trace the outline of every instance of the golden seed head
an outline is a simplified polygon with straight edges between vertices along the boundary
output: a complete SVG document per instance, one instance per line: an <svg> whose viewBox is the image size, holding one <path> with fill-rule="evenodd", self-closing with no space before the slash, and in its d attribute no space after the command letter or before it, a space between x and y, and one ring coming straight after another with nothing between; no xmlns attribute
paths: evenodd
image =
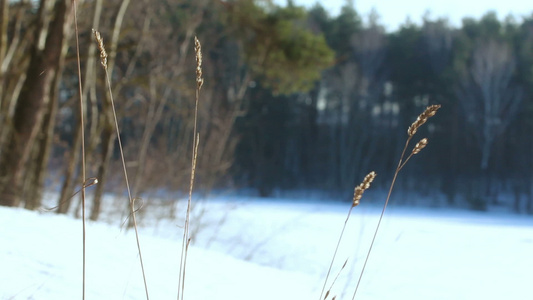
<svg viewBox="0 0 533 300"><path fill-rule="evenodd" d="M376 173L373 171L366 176L365 177L362 184L364 185L364 189L368 189L375 178L376 177Z"/></svg>
<svg viewBox="0 0 533 300"><path fill-rule="evenodd" d="M196 79L198 91L202 87L203 83L202 72L202 61L201 44L195 35L194 41L195 43L194 50L195 48L196 58Z"/></svg>
<svg viewBox="0 0 533 300"><path fill-rule="evenodd" d="M428 142L427 138L424 138L418 142L413 149L412 154L418 154L428 143Z"/></svg>
<svg viewBox="0 0 533 300"><path fill-rule="evenodd" d="M354 190L354 193L352 206L356 206L359 205L360 201L361 198L364 191L360 186L356 186Z"/></svg>
<svg viewBox="0 0 533 300"><path fill-rule="evenodd" d="M106 68L107 70L107 58L108 56L106 52L104 44L103 39L98 31L94 29L92 29L92 31L94 35L97 42L97 45L100 52L101 63L105 70Z"/></svg>
<svg viewBox="0 0 533 300"><path fill-rule="evenodd" d="M428 119L436 114L437 110L442 106L440 105L430 105L432 106L428 106L424 112L418 116L417 120L408 128L408 134L411 138L417 131L419 127L420 128L427 120Z"/></svg>
<svg viewBox="0 0 533 300"><path fill-rule="evenodd" d="M366 176L361 184L355 187L354 192L352 207L359 205L360 201L365 190L369 188L371 183L372 183L376 176L376 173L373 171Z"/></svg>

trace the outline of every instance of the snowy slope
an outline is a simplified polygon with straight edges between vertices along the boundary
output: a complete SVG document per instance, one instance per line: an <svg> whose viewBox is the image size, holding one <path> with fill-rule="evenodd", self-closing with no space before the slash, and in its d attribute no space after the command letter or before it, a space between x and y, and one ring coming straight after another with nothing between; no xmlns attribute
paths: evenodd
<svg viewBox="0 0 533 300"><path fill-rule="evenodd" d="M356 299L533 299L530 283L533 278L533 217L507 214L482 214L463 211L393 208L386 215ZM185 297L189 299L317 299L339 233L348 209L346 204L239 201L214 201L197 208L196 222L201 225L189 255ZM0 207L0 299L81 299L81 221L47 212L43 213ZM87 230L87 299L145 299L134 236L131 231L122 230L117 223L89 223ZM147 215L142 217L141 240L151 299L176 299L181 235L180 221ZM348 263L332 291L343 299L350 299L380 212L379 208L362 205L353 212L333 273L337 274L340 265L348 258Z"/></svg>

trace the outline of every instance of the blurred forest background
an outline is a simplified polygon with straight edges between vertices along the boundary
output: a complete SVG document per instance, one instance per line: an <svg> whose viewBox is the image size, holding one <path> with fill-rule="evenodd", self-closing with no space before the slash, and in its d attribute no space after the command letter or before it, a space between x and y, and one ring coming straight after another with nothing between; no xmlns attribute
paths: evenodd
<svg viewBox="0 0 533 300"><path fill-rule="evenodd" d="M200 97L199 125L200 139L196 187L201 193L221 189L253 190L265 197L282 191L323 191L348 201L355 185L372 169L379 174L374 186L387 188L406 138L406 129L429 104L442 104L442 109L418 135L429 138L429 146L401 174L397 189L433 198L440 194L446 204L484 210L489 205L501 205L519 212L533 213L533 17L500 19L490 11L480 19L464 19L461 28L451 27L446 19L423 18L421 26L407 21L395 32L385 32L377 12L362 17L347 1L340 14L332 17L318 4L308 9L290 3L280 7L267 0L123 0L119 1L79 0L78 14L83 93L85 109L88 176L100 180L91 193L91 219L98 218L103 193L124 191L115 132L103 74L91 28L101 31L109 55L108 64L134 197L159 193L184 194L188 191L192 142L195 78L194 35L202 42L204 83ZM72 0L9 1L0 0L0 205L40 208L44 189L58 190L58 212L65 213L71 208L72 196L80 186L80 116Z"/></svg>

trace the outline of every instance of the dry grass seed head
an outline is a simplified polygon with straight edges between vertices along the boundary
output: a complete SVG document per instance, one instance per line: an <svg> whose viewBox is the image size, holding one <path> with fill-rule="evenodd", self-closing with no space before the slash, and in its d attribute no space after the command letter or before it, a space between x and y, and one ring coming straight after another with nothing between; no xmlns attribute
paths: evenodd
<svg viewBox="0 0 533 300"><path fill-rule="evenodd" d="M195 47L196 61L197 65L196 66L196 75L197 89L200 90L203 84L202 71L202 61L201 44L195 35L194 41L195 43L194 49Z"/></svg>
<svg viewBox="0 0 533 300"><path fill-rule="evenodd" d="M421 126L431 117L435 115L437 111L441 106L442 105L432 105L428 107L427 107L425 111L421 114L420 114L415 122L409 127L408 131L408 135L411 137L415 134L418 129Z"/></svg>
<svg viewBox="0 0 533 300"><path fill-rule="evenodd" d="M427 146L428 142L427 138L424 138L418 142L413 149L412 154L418 154L421 150Z"/></svg>
<svg viewBox="0 0 533 300"><path fill-rule="evenodd" d="M107 69L107 57L108 57L104 44L103 39L98 31L94 29L92 29L92 31L94 35L97 42L97 45L100 52L101 63L104 68Z"/></svg>
<svg viewBox="0 0 533 300"><path fill-rule="evenodd" d="M360 201L365 190L369 188L371 183L375 179L376 175L377 174L373 171L366 176L361 184L355 187L352 206L354 207L358 205L359 205Z"/></svg>

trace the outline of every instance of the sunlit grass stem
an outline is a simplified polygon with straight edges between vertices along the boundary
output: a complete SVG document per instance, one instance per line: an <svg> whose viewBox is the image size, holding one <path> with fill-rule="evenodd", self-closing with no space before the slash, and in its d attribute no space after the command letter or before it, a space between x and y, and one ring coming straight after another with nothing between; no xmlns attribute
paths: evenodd
<svg viewBox="0 0 533 300"><path fill-rule="evenodd" d="M147 300L149 299L149 295L145 271L139 237L136 216L136 210L134 206L134 200L131 194L131 191L129 183L124 154L116 112L111 86L111 84L107 68L107 55L102 38L99 32L93 29L93 32L99 48L100 52L101 63L104 69L107 86L113 115L119 149L123 170L130 206L130 212L133 223L141 268L146 296Z"/></svg>
<svg viewBox="0 0 533 300"><path fill-rule="evenodd" d="M195 35L194 39L196 63L196 79L195 102L193 136L193 145L191 163L191 172L187 207L182 244L179 275L177 299L179 300L183 300L184 298L185 281L187 256L190 242L190 236L189 232L191 208L192 204L192 197L198 153L199 138L199 134L197 133L198 113L199 97L201 88L203 84L202 67L202 57L201 44Z"/></svg>
<svg viewBox="0 0 533 300"><path fill-rule="evenodd" d="M369 188L371 183L376 177L376 172L370 172L364 179L362 183L354 188L354 193L352 203L346 218L340 234L336 245L332 259L327 272L319 299L319 300L326 299L330 292L328 289L323 299L322 297L324 294L325 288L331 272L341 241L353 208L359 205L360 201L365 190ZM346 261L345 263L342 268L344 268Z"/></svg>
<svg viewBox="0 0 533 300"><path fill-rule="evenodd" d="M385 211L387 207L399 173L401 170L412 156L419 153L428 143L427 139L423 139L415 145L410 154L404 161L404 158L410 142L417 131L429 118L435 115L440 106L441 105L431 105L421 114L419 115L417 119L408 129L408 137L407 139L401 155L390 186L385 203L383 207L368 251L353 294L352 300L355 299L358 290L364 273L377 236Z"/></svg>
<svg viewBox="0 0 533 300"><path fill-rule="evenodd" d="M79 34L77 22L77 1L73 1L72 6L74 18L74 22L76 45L76 54L78 78L79 107L80 117L81 139L81 166L82 180L81 193L82 225L82 299L85 300L86 278L86 210L85 212L86 204L85 194L86 182L85 136L84 114L82 82L80 53L79 42Z"/></svg>

